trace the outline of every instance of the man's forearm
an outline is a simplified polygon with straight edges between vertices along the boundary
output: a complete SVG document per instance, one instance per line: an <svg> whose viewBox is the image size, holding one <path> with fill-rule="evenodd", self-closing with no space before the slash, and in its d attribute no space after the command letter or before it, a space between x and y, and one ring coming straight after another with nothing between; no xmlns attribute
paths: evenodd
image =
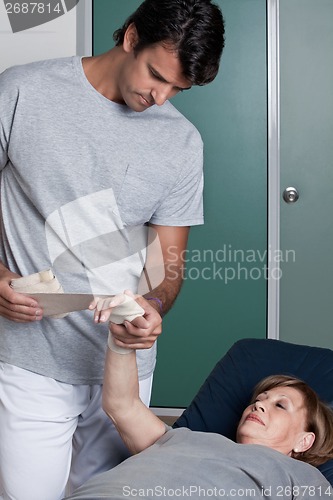
<svg viewBox="0 0 333 500"><path fill-rule="evenodd" d="M4 262L0 261L0 277L7 275L10 271L8 269L3 263Z"/></svg>
<svg viewBox="0 0 333 500"><path fill-rule="evenodd" d="M161 284L155 288L144 295L145 299L155 298L159 299L157 301L153 300L150 301L153 306L162 316L166 314L171 308L175 301L181 289L183 282L183 274L184 270L183 267L175 266L172 267L172 270L167 267L166 265L165 278Z"/></svg>
<svg viewBox="0 0 333 500"><path fill-rule="evenodd" d="M14 277L18 277L17 273L14 273L9 270L3 263L4 262L0 261L0 277L1 281L2 279L8 282L9 283Z"/></svg>
<svg viewBox="0 0 333 500"><path fill-rule="evenodd" d="M138 289L138 293L142 295L146 298L156 298L160 300L156 301L150 300L153 307L162 315L166 314L170 309L175 301L180 291L182 285L184 272L184 261L183 256L186 249L189 231L189 227L173 227L153 225L151 224L149 228L147 253L145 265L140 281Z"/></svg>

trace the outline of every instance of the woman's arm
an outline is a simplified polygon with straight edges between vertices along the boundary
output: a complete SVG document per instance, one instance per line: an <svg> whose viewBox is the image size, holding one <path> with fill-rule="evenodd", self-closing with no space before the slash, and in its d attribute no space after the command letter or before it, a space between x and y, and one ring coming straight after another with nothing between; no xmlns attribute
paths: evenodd
<svg viewBox="0 0 333 500"><path fill-rule="evenodd" d="M138 453L153 444L165 433L165 424L149 410L141 401L139 395L138 373L137 368L135 350L131 350L125 354L120 354L111 349L113 344L112 337L108 339L111 346L107 350L104 375L103 394L103 409L114 423L124 442L132 453ZM137 317L132 323L136 327L143 328L146 321L144 317ZM145 307L145 300L136 299L142 307Z"/></svg>

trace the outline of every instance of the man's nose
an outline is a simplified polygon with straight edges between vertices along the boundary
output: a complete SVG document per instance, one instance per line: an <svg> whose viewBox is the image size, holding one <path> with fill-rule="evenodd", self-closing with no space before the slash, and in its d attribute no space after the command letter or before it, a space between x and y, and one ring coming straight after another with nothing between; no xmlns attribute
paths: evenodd
<svg viewBox="0 0 333 500"><path fill-rule="evenodd" d="M171 95L171 90L168 85L161 85L161 86L157 88L152 90L151 94L153 98L156 105L160 106L164 104L169 98Z"/></svg>

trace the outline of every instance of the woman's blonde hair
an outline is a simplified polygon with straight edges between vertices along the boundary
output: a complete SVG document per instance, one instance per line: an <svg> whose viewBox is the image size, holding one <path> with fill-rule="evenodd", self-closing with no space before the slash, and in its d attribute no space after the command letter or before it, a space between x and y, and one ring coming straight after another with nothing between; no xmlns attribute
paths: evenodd
<svg viewBox="0 0 333 500"><path fill-rule="evenodd" d="M252 402L256 399L258 395L264 392L277 387L292 387L299 391L303 396L306 413L306 427L305 431L315 433L315 440L310 449L299 453L293 452L291 457L306 462L312 465L317 466L333 458L333 410L328 405L321 401L315 391L307 384L303 381L293 376L281 375L272 375L262 380L256 386L252 398Z"/></svg>

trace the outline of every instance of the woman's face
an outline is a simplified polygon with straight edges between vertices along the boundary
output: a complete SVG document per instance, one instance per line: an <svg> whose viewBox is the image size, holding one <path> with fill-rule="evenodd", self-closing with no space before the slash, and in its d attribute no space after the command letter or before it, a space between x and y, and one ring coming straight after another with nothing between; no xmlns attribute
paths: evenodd
<svg viewBox="0 0 333 500"><path fill-rule="evenodd" d="M244 411L237 430L237 442L244 444L260 444L274 449L287 455L291 455L292 451L305 451L301 449L304 438L306 426L306 410L304 406L303 394L293 387L277 387L260 394L259 394L255 402L247 407Z"/></svg>

